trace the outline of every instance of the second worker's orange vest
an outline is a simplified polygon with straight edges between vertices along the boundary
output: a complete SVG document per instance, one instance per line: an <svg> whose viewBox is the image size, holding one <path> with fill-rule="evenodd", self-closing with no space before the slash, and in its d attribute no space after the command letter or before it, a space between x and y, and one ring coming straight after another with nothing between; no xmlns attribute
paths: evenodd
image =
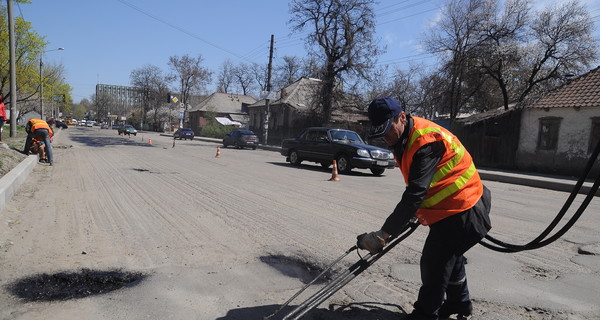
<svg viewBox="0 0 600 320"><path fill-rule="evenodd" d="M31 132L33 132L38 129L46 129L48 130L51 137L53 136L53 132L49 125L48 126L47 122L41 119L30 119L29 121L31 125Z"/></svg>

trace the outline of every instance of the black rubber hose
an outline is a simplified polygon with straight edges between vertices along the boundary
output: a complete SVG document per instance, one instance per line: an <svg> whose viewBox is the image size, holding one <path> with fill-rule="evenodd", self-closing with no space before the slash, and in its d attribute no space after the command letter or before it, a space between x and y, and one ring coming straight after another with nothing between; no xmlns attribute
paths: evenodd
<svg viewBox="0 0 600 320"><path fill-rule="evenodd" d="M600 181L600 175L599 175L586 198L572 218L559 231L549 238L544 240L554 229L562 219L572 204L592 168L600 153L600 140L594 150L587 163L583 173L577 182L569 197L557 215L546 229L535 239L524 245L520 245L510 244L494 238L488 234L485 238L494 244L489 244L482 240L480 243L485 247L496 251L508 253L509 252L516 252L540 248L553 242L568 231L580 217L587 207L589 203L596 193L598 189Z"/></svg>

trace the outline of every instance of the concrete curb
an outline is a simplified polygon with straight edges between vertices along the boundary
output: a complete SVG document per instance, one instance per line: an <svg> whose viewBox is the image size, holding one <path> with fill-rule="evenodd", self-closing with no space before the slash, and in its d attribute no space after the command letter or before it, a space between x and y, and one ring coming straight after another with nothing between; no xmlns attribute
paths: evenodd
<svg viewBox="0 0 600 320"><path fill-rule="evenodd" d="M572 192L577 182L577 179L560 178L556 178L549 176L530 174L523 174L516 172L511 172L481 169L478 169L480 175L483 180L495 181L512 184L521 185L552 190L568 192ZM594 183L585 181L579 191L579 194L590 194L593 184ZM595 196L600 196L600 189L596 192Z"/></svg>
<svg viewBox="0 0 600 320"><path fill-rule="evenodd" d="M7 203L8 203L21 185L27 178L37 162L37 155L30 155L9 172L0 179L0 211L2 211Z"/></svg>

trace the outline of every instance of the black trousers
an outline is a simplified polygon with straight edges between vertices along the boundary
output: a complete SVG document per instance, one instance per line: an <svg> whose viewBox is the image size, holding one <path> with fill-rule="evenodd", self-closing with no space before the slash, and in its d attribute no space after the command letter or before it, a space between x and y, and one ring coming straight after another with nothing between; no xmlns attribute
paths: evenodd
<svg viewBox="0 0 600 320"><path fill-rule="evenodd" d="M417 300L414 305L415 309L413 313L423 319L438 319L438 310L444 301L445 296L448 302L458 303L470 301L465 268L465 259L463 255L466 251L479 242L491 228L489 216L491 201L491 192L484 186L484 194L474 207L458 214L451 216L431 225L429 234L423 248L420 264L421 277L422 283Z"/></svg>

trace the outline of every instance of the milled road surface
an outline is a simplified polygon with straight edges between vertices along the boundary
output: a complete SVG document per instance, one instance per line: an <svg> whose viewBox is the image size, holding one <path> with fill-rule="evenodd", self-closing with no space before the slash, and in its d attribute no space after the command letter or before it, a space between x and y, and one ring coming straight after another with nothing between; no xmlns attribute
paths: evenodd
<svg viewBox="0 0 600 320"><path fill-rule="evenodd" d="M129 138L116 135L112 130L73 127L60 133L54 143L56 163L52 168L40 163L0 215L0 319L261 319L272 312L304 285L297 277L306 276L307 267L323 268L354 244L357 234L378 229L400 198L404 187L399 170L389 170L381 177L373 177L368 170L356 170L350 175L343 175L340 182L330 182L331 172L311 163L292 168L276 151L221 149L221 158L215 158L217 144L200 141L178 141L153 133L140 133ZM475 306L474 319L600 319L600 201L596 197L575 227L560 240L545 248L518 254L502 254L478 246L467 253L469 282ZM405 312L410 312L419 287L418 259L427 228L421 227L410 237L321 306L308 319L403 319ZM541 232L557 213L567 197L567 193L486 181L493 194L492 235L512 243L525 243ZM73 299L41 302L17 298L9 289L24 278L63 273L81 273L85 269L99 273L111 271L146 275L144 279L116 291ZM356 254L351 254L338 265L344 269L359 258Z"/></svg>

